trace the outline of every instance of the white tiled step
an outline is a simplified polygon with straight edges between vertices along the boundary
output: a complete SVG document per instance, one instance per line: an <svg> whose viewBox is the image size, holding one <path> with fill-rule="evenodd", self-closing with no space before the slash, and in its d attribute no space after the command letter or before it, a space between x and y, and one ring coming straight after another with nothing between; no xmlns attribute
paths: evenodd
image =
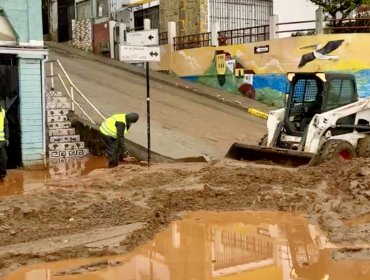
<svg viewBox="0 0 370 280"><path fill-rule="evenodd" d="M54 136L50 137L50 143L62 143L75 142L79 142L80 140L80 135L76 134L74 135Z"/></svg>
<svg viewBox="0 0 370 280"><path fill-rule="evenodd" d="M68 143L50 143L49 145L49 149L50 151L55 150L76 150L85 148L84 142L70 142Z"/></svg>
<svg viewBox="0 0 370 280"><path fill-rule="evenodd" d="M53 159L58 158L64 158L81 157L85 156L89 153L88 149L77 149L79 150L74 150L56 151L49 151L49 158Z"/></svg>
<svg viewBox="0 0 370 280"><path fill-rule="evenodd" d="M68 129L50 129L49 132L49 136L60 136L75 135L75 133L76 135L75 128L70 128Z"/></svg>
<svg viewBox="0 0 370 280"><path fill-rule="evenodd" d="M63 93L59 91L48 91L47 90L46 95L47 98L52 97L62 97L63 95Z"/></svg>
<svg viewBox="0 0 370 280"><path fill-rule="evenodd" d="M55 167L59 168L62 166L68 166L68 168L71 166L85 167L85 163L89 160L86 157L82 158L76 157L72 157L74 158L54 158L49 160L49 167Z"/></svg>
<svg viewBox="0 0 370 280"><path fill-rule="evenodd" d="M50 103L48 101L47 105L47 109L71 109L71 104L70 102L66 103L62 102Z"/></svg>
<svg viewBox="0 0 370 280"><path fill-rule="evenodd" d="M47 124L49 129L64 129L71 128L71 122L67 121L65 122L55 122L49 123Z"/></svg>
<svg viewBox="0 0 370 280"><path fill-rule="evenodd" d="M67 109L48 109L47 112L47 117L64 116L66 116L68 114L69 110Z"/></svg>
<svg viewBox="0 0 370 280"><path fill-rule="evenodd" d="M47 120L48 123L55 122L64 122L68 120L67 116L56 116L52 117L48 117Z"/></svg>
<svg viewBox="0 0 370 280"><path fill-rule="evenodd" d="M71 103L71 99L70 99L66 97L47 97L47 103Z"/></svg>

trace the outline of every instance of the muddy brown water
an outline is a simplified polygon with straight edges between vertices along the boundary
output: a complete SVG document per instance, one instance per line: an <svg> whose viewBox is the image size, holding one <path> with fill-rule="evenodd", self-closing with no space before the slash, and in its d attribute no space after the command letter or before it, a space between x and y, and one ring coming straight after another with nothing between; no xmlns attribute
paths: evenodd
<svg viewBox="0 0 370 280"><path fill-rule="evenodd" d="M186 215L184 219L171 223L167 229L156 235L154 239L125 256L104 258L69 260L52 263L42 264L22 268L7 276L5 280L91 279L117 280L142 279L158 279L162 280L193 279L206 280L210 279L231 280L254 280L258 279L287 280L299 279L316 280L355 280L370 279L370 261L353 260L333 261L332 252L337 246L328 242L324 234L315 226L308 223L304 218L287 213L275 212L195 212Z"/></svg>
<svg viewBox="0 0 370 280"><path fill-rule="evenodd" d="M8 174L3 183L0 183L0 197L3 196L23 194L29 193L29 192L45 190L45 181L48 179L69 179L69 178L82 176L87 174L94 170L107 167L107 162L105 158L99 157L91 157L93 156L79 159L68 159L64 162L56 163L49 163L47 170L35 171L13 170L8 170Z"/></svg>

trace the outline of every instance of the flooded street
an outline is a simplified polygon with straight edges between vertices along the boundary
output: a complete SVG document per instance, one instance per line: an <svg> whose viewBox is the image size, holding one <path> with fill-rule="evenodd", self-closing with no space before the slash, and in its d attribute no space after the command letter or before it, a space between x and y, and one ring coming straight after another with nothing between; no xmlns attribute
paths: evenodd
<svg viewBox="0 0 370 280"><path fill-rule="evenodd" d="M0 210L0 279L105 279L170 279L214 279L233 280L239 279L326 280L369 279L370 255L370 206L369 201L370 161L361 159L347 163L333 162L316 167L292 169L253 166L247 163L226 160L210 163L153 164L150 168L136 164L123 164L113 169L107 169L105 159L95 159L81 163L53 166L44 172L28 171L10 171L6 182L1 185Z"/></svg>
<svg viewBox="0 0 370 280"><path fill-rule="evenodd" d="M155 236L154 240L135 250L127 256L87 260L89 259L72 260L33 266L21 269L5 278L7 280L94 279L115 280L150 279L173 280L177 279L192 280L208 280L212 279L235 280L239 279L252 280L258 279L291 280L296 279L319 280L333 279L360 280L370 279L370 261L334 261L331 257L334 245L329 243L327 239L317 226L310 225L302 218L285 213L253 212L230 212L226 213L208 212L196 212L188 214L183 220L171 223L169 228Z"/></svg>
<svg viewBox="0 0 370 280"><path fill-rule="evenodd" d="M46 170L38 171L8 170L8 174L3 183L0 183L0 197L3 196L25 194L36 191L41 191L46 189L45 182L49 179L68 179L73 177L77 177L85 175L96 169L105 168L107 164L105 158L95 157L91 157L72 159L66 159L65 162L50 162L49 166Z"/></svg>

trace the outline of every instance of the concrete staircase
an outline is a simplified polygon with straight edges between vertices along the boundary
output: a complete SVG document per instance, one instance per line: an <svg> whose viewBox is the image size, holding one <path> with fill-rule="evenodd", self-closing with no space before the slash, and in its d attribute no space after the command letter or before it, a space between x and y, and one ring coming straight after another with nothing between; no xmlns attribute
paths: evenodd
<svg viewBox="0 0 370 280"><path fill-rule="evenodd" d="M80 135L76 134L75 128L72 128L71 124L68 120L67 115L71 108L71 102L69 98L63 96L62 92L49 90L46 95L47 101L47 108L46 112L47 120L48 146L49 161L53 163L66 162L86 156L89 152L82 141Z"/></svg>

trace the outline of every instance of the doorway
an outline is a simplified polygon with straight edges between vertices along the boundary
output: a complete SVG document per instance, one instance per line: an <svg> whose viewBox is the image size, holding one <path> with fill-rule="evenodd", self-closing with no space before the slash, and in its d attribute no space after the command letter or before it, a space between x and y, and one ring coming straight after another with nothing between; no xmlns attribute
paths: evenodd
<svg viewBox="0 0 370 280"><path fill-rule="evenodd" d="M64 42L72 40L72 20L74 19L75 15L75 11L74 0L65 0L63 1L58 1L58 36L59 42Z"/></svg>
<svg viewBox="0 0 370 280"><path fill-rule="evenodd" d="M43 31L43 35L45 35L49 34L49 1L42 0L42 13Z"/></svg>
<svg viewBox="0 0 370 280"><path fill-rule="evenodd" d="M18 64L18 59L13 55L0 55L0 103L6 111L6 116L9 128L9 146L6 148L8 157L8 164L7 168L12 169L17 168L22 166L21 136L20 115L19 87Z"/></svg>

